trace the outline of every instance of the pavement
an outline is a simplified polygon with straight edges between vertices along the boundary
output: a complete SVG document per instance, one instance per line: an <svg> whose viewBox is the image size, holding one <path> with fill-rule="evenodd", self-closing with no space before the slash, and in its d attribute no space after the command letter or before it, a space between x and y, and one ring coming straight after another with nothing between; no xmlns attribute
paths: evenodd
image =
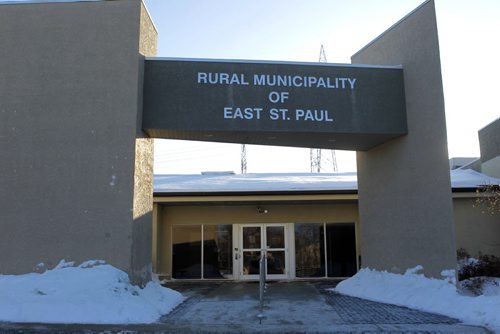
<svg viewBox="0 0 500 334"><path fill-rule="evenodd" d="M164 316L156 324L132 325L61 325L0 323L0 333L11 334L51 333L66 334L88 334L101 333L105 334L194 333L356 333L490 333L485 328L463 324L458 320L444 316L392 305L374 302L338 294L329 290L334 284L330 281L269 282L266 290L264 308L262 314L259 305L258 283L248 282L214 282L206 283L172 282L166 285L183 293L188 298L169 314Z"/></svg>

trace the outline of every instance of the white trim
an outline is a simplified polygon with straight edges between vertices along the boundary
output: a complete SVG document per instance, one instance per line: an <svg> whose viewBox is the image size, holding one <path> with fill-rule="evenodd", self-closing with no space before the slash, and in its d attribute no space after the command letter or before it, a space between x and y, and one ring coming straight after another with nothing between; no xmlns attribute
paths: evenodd
<svg viewBox="0 0 500 334"><path fill-rule="evenodd" d="M295 249L295 223L288 223L287 226L288 226L288 230L287 235L289 243L287 248L289 265L288 274L289 279L293 279L292 280L296 279L296 270Z"/></svg>
<svg viewBox="0 0 500 334"><path fill-rule="evenodd" d="M240 270L239 265L240 261L239 261L241 254L241 249L239 237L239 224L233 223L232 226L232 245L233 249L232 250L233 272L233 276L234 280L240 280Z"/></svg>
<svg viewBox="0 0 500 334"><path fill-rule="evenodd" d="M238 279L242 281L256 280L260 279L258 274L247 275L243 274L243 258L244 260L243 252L246 251L269 251L284 252L285 256L285 274L267 274L267 262L266 265L266 280L278 280L289 279L291 278L290 257L292 255L289 251L289 236L290 238L289 229L289 223L246 223L244 224L238 224L238 238L240 246L239 251L240 255L237 261L238 267L238 272L239 276ZM246 227L259 227L261 234L261 249L254 248L246 249L243 246L243 229ZM275 226L283 226L284 248L277 248L267 249L267 227L272 227Z"/></svg>

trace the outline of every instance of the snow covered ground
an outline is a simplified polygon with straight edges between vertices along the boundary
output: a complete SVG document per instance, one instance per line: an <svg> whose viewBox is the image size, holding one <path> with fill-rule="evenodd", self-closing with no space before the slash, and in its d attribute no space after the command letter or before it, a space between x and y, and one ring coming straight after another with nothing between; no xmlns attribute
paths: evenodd
<svg viewBox="0 0 500 334"><path fill-rule="evenodd" d="M485 326L500 334L500 287L493 282L487 289L488 293L478 296L467 296L459 293L454 282L454 275L450 276L451 272L444 272L445 279L429 279L418 273L423 268L419 266L409 270L403 275L367 269L362 269L354 276L340 283L334 290L339 293L381 302L389 303L444 315L459 319L465 323Z"/></svg>
<svg viewBox="0 0 500 334"><path fill-rule="evenodd" d="M77 266L62 261L55 269L41 273L33 273L22 275L0 275L0 321L15 322L68 323L119 324L144 323L154 323L185 299L180 293L160 286L157 282L149 282L144 289L132 285L126 273L99 261L90 261ZM422 268L417 267L401 275L367 269L363 269L354 276L340 283L334 290L340 293L372 300L400 305L421 310L442 314L459 319L466 323L486 326L500 333L500 284L493 283L484 289L485 294L477 296L459 294L454 283L454 274L451 270L443 280L427 278L417 272ZM500 283L500 279L490 281Z"/></svg>
<svg viewBox="0 0 500 334"><path fill-rule="evenodd" d="M155 282L150 282L142 289L131 284L126 273L100 261L90 261L75 267L72 263L61 262L55 269L41 273L33 273L22 275L0 275L0 321L19 322L117 324L138 323L151 323L157 321L162 315L166 314L184 299L181 294L173 290L165 288Z"/></svg>

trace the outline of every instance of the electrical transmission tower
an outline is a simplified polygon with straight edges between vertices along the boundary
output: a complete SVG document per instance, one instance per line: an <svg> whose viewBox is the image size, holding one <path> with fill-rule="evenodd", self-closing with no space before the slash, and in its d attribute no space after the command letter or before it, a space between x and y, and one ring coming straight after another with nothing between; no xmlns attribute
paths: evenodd
<svg viewBox="0 0 500 334"><path fill-rule="evenodd" d="M247 172L247 163L246 150L246 146L247 145L243 144L241 146L241 174L246 174Z"/></svg>
<svg viewBox="0 0 500 334"><path fill-rule="evenodd" d="M319 62L327 63L327 60L325 52L323 45L321 45L319 57Z"/></svg>
<svg viewBox="0 0 500 334"><path fill-rule="evenodd" d="M310 154L311 172L313 173L315 172L320 173L321 171L321 149L315 149L311 148L310 150Z"/></svg>
<svg viewBox="0 0 500 334"><path fill-rule="evenodd" d="M319 173L321 172L322 156L322 150L320 149L310 148L310 160L311 172L314 173L314 172ZM331 160L333 172L337 172L338 170L336 158L335 150L330 150L331 154ZM323 63L327 62L326 54L323 45L321 45L318 62Z"/></svg>

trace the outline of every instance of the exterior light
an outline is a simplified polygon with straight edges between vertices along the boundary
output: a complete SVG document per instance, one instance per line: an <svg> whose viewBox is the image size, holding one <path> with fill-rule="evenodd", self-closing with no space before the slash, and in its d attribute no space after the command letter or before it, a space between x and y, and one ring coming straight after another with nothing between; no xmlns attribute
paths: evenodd
<svg viewBox="0 0 500 334"><path fill-rule="evenodd" d="M257 207L257 210L259 214L267 214L269 211L268 210L261 207Z"/></svg>

